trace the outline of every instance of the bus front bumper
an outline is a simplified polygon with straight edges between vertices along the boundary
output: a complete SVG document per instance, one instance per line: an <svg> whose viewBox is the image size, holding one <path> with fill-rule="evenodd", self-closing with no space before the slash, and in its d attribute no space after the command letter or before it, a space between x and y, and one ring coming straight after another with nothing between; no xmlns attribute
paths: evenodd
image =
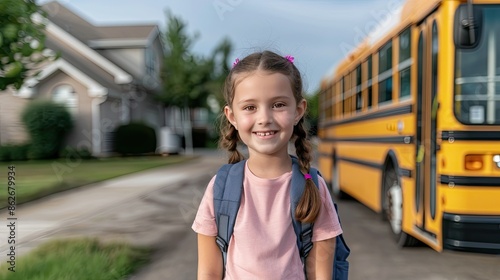
<svg viewBox="0 0 500 280"><path fill-rule="evenodd" d="M446 249L458 250L487 253L500 254L500 216L490 216L468 215L444 213L443 218L443 247Z"/></svg>

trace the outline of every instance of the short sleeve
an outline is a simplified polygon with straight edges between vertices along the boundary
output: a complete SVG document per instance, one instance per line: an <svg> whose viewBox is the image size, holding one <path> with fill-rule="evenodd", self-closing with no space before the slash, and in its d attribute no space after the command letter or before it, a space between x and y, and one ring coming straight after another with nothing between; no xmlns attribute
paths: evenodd
<svg viewBox="0 0 500 280"><path fill-rule="evenodd" d="M195 219L193 223L192 228L196 233L201 234L208 236L217 236L217 230L216 223L214 215L213 190L215 179L215 175L209 183L207 187L204 195L199 206Z"/></svg>
<svg viewBox="0 0 500 280"><path fill-rule="evenodd" d="M326 184L323 178L320 175L318 178L319 188L318 188L321 198L322 203L319 214L313 228L313 235L312 240L313 242L325 240L333 238L339 235L343 232L332 200L330 193L327 188Z"/></svg>

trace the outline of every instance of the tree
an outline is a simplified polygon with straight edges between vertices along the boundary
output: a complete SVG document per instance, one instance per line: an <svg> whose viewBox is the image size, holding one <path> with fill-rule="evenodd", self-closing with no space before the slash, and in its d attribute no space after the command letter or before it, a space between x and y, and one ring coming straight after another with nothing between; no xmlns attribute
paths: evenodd
<svg viewBox="0 0 500 280"><path fill-rule="evenodd" d="M196 55L192 54L191 49L193 44L199 36L195 33L192 37L188 35L186 30L187 24L167 10L167 31L165 35L166 50L166 54L162 71L162 79L164 87L164 91L160 98L163 103L168 106L186 107L191 108L205 106L206 99L208 95L207 84L211 77L212 62Z"/></svg>
<svg viewBox="0 0 500 280"><path fill-rule="evenodd" d="M190 112L192 108L208 107L208 96L215 96L218 101L224 79L222 77L226 75L228 71L228 56L232 49L230 41L226 39L219 44L209 58L197 55L192 52L192 46L200 35L196 33L192 35L187 34L187 24L168 10L166 11L167 21L167 31L165 35L166 54L164 60L162 72L162 79L164 87L163 94L159 97L165 106L183 108L182 116L182 121L187 151L189 152L192 146Z"/></svg>
<svg viewBox="0 0 500 280"><path fill-rule="evenodd" d="M217 100L220 106L224 106L224 98L222 94L222 90L224 83L225 79L229 72L231 63L229 59L233 47L231 42L228 38L224 38L216 47L212 54L212 59L214 67L213 72L213 78L212 82L210 86L211 95Z"/></svg>
<svg viewBox="0 0 500 280"><path fill-rule="evenodd" d="M30 75L34 75L37 67L52 56L42 52L44 49L45 34L43 33L44 27L41 18L42 12L36 4L34 0L0 0L0 90L5 90L8 86L12 86L17 89L21 87L25 79Z"/></svg>
<svg viewBox="0 0 500 280"><path fill-rule="evenodd" d="M198 32L192 35L187 34L187 24L167 10L167 31L165 35L166 54L162 71L162 79L164 87L164 92L160 98L165 105L169 106L173 106L194 108L207 106L207 97L211 95L220 95L222 86L226 75L229 71L229 56L232 50L232 44L228 38L223 39L216 47L209 58L202 57L195 54L191 50L193 45L199 36Z"/></svg>
<svg viewBox="0 0 500 280"><path fill-rule="evenodd" d="M305 97L308 103L308 111L307 118L309 125L309 131L310 135L314 136L317 135L317 131L319 119L319 91L316 91L316 92L310 95L306 95Z"/></svg>
<svg viewBox="0 0 500 280"><path fill-rule="evenodd" d="M192 128L190 114L192 108L202 106L206 103L207 91L205 87L206 81L210 79L210 62L196 56L191 53L191 48L198 36L196 33L192 38L187 33L186 28L187 24L179 18L173 15L170 10L166 10L167 22L167 31L165 35L166 52L162 72L162 78L164 89L163 94L159 97L163 104L170 107L178 107L183 108L182 113L182 126L184 130L186 153L192 153Z"/></svg>
<svg viewBox="0 0 500 280"><path fill-rule="evenodd" d="M232 43L228 38L224 38L220 44L216 47L212 55L212 60L216 62L216 67L214 72L216 73L216 78L224 80L230 69L229 57L232 51Z"/></svg>

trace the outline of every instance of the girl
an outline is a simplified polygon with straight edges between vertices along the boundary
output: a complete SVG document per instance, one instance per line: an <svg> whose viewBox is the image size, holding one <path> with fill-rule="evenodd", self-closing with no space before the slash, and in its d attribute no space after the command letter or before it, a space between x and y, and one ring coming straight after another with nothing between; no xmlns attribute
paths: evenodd
<svg viewBox="0 0 500 280"><path fill-rule="evenodd" d="M234 228L234 232L229 244L225 270L221 252L216 243L217 229L214 215L213 188L215 177L209 183L192 227L198 234L198 279L306 279L303 266L298 251L290 213L290 184L292 173L292 160L288 152L288 142L294 140L297 157L303 174L309 173L311 157L311 149L304 126L304 115L308 106L302 95L302 78L291 56L284 57L268 51L252 54L241 60L236 60L225 82L224 95L226 103L221 131L220 146L230 151L229 164L243 160L243 156L237 149L238 142L242 141L248 148L248 158L245 168L241 202ZM335 243L335 237L342 232L332 201L324 180L320 177L320 187L316 187L312 180L306 180L306 187L295 213L297 220L309 223L314 222L313 247L305 263L308 279L332 279L332 267Z"/></svg>

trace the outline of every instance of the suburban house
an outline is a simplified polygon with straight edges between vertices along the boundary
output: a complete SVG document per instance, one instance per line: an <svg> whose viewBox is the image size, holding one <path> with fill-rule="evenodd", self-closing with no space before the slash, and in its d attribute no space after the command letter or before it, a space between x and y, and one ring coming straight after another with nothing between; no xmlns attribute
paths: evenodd
<svg viewBox="0 0 500 280"><path fill-rule="evenodd" d="M154 98L161 90L160 72L164 52L159 28L156 24L134 25L94 25L57 1L45 3L42 7L47 13L46 37L46 47L61 54L60 58L45 65L38 76L28 79L20 90L0 92L0 145L11 143L22 143L28 140L28 136L20 119L21 112L28 103L41 99L50 99L65 105L73 115L74 127L66 141L67 146L77 148L86 148L96 156L105 156L112 151L112 133L118 125L140 120L158 130L165 125L165 116L163 105Z"/></svg>

